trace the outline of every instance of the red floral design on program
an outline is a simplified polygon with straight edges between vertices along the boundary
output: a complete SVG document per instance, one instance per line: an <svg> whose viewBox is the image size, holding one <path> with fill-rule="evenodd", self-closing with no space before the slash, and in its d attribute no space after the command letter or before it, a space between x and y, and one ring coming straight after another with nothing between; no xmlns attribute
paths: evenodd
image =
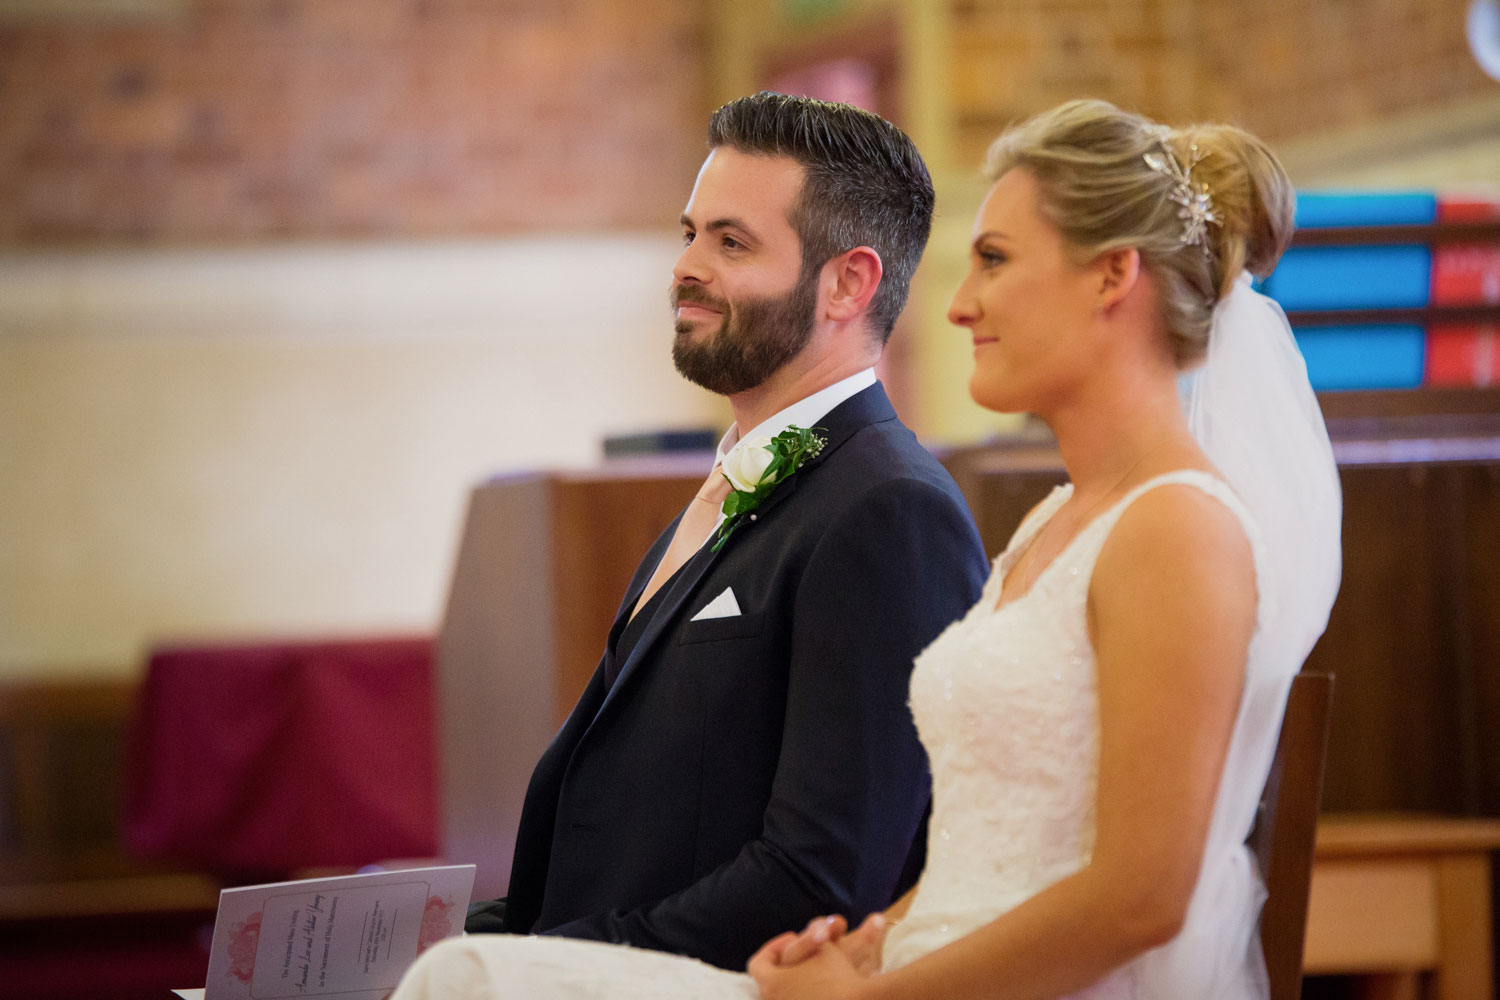
<svg viewBox="0 0 1500 1000"><path fill-rule="evenodd" d="M419 954L432 945L453 934L452 917L453 903L433 895L426 901L419 938L418 949Z"/></svg>
<svg viewBox="0 0 1500 1000"><path fill-rule="evenodd" d="M243 922L234 925L229 932L227 950L230 961L229 975L246 984L250 983L252 979L262 918L261 912L257 911Z"/></svg>

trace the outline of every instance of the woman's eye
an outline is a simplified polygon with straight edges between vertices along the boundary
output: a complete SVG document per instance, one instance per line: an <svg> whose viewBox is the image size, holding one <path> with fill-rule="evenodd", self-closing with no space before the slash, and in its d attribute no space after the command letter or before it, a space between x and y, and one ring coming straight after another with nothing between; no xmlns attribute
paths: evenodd
<svg viewBox="0 0 1500 1000"><path fill-rule="evenodd" d="M989 269L1005 263L1006 259L1004 254L995 250L982 250L977 252L976 256L982 268Z"/></svg>

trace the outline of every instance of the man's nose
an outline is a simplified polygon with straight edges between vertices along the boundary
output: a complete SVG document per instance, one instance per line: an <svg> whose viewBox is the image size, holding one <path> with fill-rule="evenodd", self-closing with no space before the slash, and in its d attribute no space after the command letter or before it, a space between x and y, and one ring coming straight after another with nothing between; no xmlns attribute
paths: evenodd
<svg viewBox="0 0 1500 1000"><path fill-rule="evenodd" d="M702 284L707 282L709 277L708 271L703 265L701 253L695 253L696 240L684 247L672 270L675 283L680 284L686 284L691 283Z"/></svg>

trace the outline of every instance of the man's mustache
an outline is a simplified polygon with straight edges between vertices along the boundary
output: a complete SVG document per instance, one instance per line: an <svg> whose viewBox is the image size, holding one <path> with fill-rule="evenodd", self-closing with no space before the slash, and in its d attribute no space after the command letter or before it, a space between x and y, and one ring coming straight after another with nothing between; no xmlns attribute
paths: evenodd
<svg viewBox="0 0 1500 1000"><path fill-rule="evenodd" d="M674 284L669 294L671 305L674 311L680 303L687 302L707 305L727 314L728 310L728 302L712 295L700 286L694 285Z"/></svg>

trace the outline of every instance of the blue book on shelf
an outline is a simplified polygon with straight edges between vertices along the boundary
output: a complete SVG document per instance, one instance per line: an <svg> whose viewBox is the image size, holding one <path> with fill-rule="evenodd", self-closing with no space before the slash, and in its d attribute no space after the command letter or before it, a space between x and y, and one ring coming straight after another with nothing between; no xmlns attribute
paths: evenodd
<svg viewBox="0 0 1500 1000"><path fill-rule="evenodd" d="M1418 308L1428 304L1432 253L1427 246L1402 244L1383 246L1292 247L1285 253L1274 272L1264 281L1263 290L1289 311L1382 308Z"/></svg>
<svg viewBox="0 0 1500 1000"><path fill-rule="evenodd" d="M1295 337L1306 362L1309 378L1315 390L1384 389L1416 387L1422 382L1425 351L1425 336L1422 326L1394 324L1304 328L1294 330Z"/></svg>
<svg viewBox="0 0 1500 1000"><path fill-rule="evenodd" d="M1431 224L1436 220L1437 198L1433 191L1305 191L1297 194L1296 225L1300 228L1319 228L1416 224Z"/></svg>

